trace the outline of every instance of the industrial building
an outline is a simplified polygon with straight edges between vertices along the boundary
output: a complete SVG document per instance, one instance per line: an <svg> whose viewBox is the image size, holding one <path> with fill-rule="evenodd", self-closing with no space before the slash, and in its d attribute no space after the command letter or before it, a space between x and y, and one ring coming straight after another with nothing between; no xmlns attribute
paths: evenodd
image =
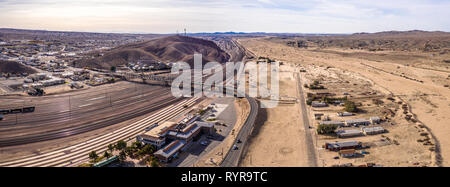
<svg viewBox="0 0 450 187"><path fill-rule="evenodd" d="M311 105L313 107L326 107L329 105L327 103L321 102L312 102Z"/></svg>
<svg viewBox="0 0 450 187"><path fill-rule="evenodd" d="M154 154L158 153L158 157L161 161L165 161L169 160L184 147L188 147L202 135L202 134L211 135L215 133L214 123L197 121L200 118L196 115L187 115L177 122L165 122L159 125L155 124L144 133L136 137L137 141L139 141L145 144L150 144L160 149Z"/></svg>
<svg viewBox="0 0 450 187"><path fill-rule="evenodd" d="M339 138L344 138L351 137L362 136L364 135L362 131L357 129L351 129L349 130L339 130L335 133L337 134Z"/></svg>
<svg viewBox="0 0 450 187"><path fill-rule="evenodd" d="M186 142L179 140L175 140L163 148L158 150L154 154L160 161L164 162L168 162L171 158L176 157L177 153L186 145Z"/></svg>
<svg viewBox="0 0 450 187"><path fill-rule="evenodd" d="M383 127L377 126L375 127L363 127L362 130L364 133L364 134L369 135L373 135L380 134L385 132L385 129Z"/></svg>
<svg viewBox="0 0 450 187"><path fill-rule="evenodd" d="M378 124L382 121L381 120L379 117L370 117L369 120L370 120L372 124Z"/></svg>
<svg viewBox="0 0 450 187"><path fill-rule="evenodd" d="M137 136L137 141L139 141L145 144L150 144L154 146L159 149L165 144L166 140L166 136L169 131L170 130L175 128L178 124L174 122L169 122L169 121L161 124L142 134Z"/></svg>
<svg viewBox="0 0 450 187"><path fill-rule="evenodd" d="M348 126L356 126L354 127L363 126L370 125L371 123L371 121L366 119L350 119L345 121L347 127Z"/></svg>
<svg viewBox="0 0 450 187"><path fill-rule="evenodd" d="M339 151L339 155L344 158L348 158L356 156L356 152L355 149L347 149L345 150L341 150Z"/></svg>
<svg viewBox="0 0 450 187"><path fill-rule="evenodd" d="M338 111L337 116L341 117L352 116L355 114L349 112L345 112L341 113L343 112L339 112Z"/></svg>
<svg viewBox="0 0 450 187"><path fill-rule="evenodd" d="M318 123L321 125L335 125L339 127L341 127L345 126L345 123L341 121L322 121Z"/></svg>
<svg viewBox="0 0 450 187"><path fill-rule="evenodd" d="M329 143L325 143L324 148L333 151L336 151L348 149L356 149L361 147L361 142L355 141L347 141L345 142L339 142Z"/></svg>

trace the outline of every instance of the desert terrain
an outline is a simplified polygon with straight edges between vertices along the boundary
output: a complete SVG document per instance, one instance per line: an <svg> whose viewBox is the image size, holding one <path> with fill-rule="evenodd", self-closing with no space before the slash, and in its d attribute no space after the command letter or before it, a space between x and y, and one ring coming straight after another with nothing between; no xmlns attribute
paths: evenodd
<svg viewBox="0 0 450 187"><path fill-rule="evenodd" d="M314 162L308 160L308 151L307 144L311 141L306 138L305 134L308 130L302 124L302 118L300 104L297 100L300 96L297 84L296 71L299 68L283 65L280 68L279 77L280 97L287 101L296 101L294 102L286 102L280 101L276 108L260 109L253 134L248 148L239 166L250 167L255 167L259 166L268 167L298 167L315 166Z"/></svg>
<svg viewBox="0 0 450 187"><path fill-rule="evenodd" d="M450 135L448 111L450 111L449 66L447 62L449 58L448 49L448 33L436 47L428 47L411 50L391 50L387 48L375 51L367 48L351 48L331 46L324 47L314 46L305 48L286 44L289 38L264 37L250 38L241 38L237 41L257 56L264 56L303 68L308 73L321 71L330 72L339 72L337 77L327 77L327 81L344 79L353 80L361 80L351 93L361 91L374 92L384 99L385 107L398 108L398 103L406 104L407 108L399 109L399 114L391 119L395 124L393 128L385 127L390 133L380 135L363 137L364 141L373 141L388 137L395 139L399 146L383 146L372 149L370 155L363 158L352 159L352 162L377 162L384 166L412 166L416 165L431 166L449 166L450 152ZM272 110L279 118L272 120L271 109L268 110L268 117L261 130L260 135L266 130L266 136L255 137L255 142L250 146L249 153L242 165L267 166L281 157L278 151L271 151L270 147L274 146L272 140L283 145L304 139L299 133L294 134L297 129L286 130L276 125L266 125L271 123L284 124L295 123L298 116L291 111L280 106ZM323 152L320 147L326 141L333 141L319 136L316 145L319 151L320 165L330 166L338 163ZM291 96L295 96L295 91L289 91L288 87L295 88L294 86L282 86L285 80L281 79L280 90ZM298 154L288 161L300 165L305 158ZM382 114L376 111L372 111L363 100L362 104L372 114ZM316 77L307 77L302 72L303 81L313 81ZM428 134L426 140L431 142L425 144L421 139L424 131ZM275 141L271 136L284 134L283 138L278 137ZM396 103L387 101L387 97L393 97ZM334 84L335 90L346 86ZM405 115L409 115L413 119L405 120ZM287 165L285 161L278 165ZM264 159L258 162L255 158ZM414 42L414 37L408 38ZM347 160L340 160L340 162L347 162ZM279 149L284 146L275 146ZM265 156L256 156L258 153ZM301 143L297 143L300 148Z"/></svg>

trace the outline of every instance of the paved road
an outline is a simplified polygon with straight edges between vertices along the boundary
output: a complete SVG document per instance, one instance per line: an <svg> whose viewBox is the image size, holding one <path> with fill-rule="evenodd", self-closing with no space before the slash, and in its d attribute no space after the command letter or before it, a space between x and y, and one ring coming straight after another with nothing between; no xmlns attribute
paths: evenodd
<svg viewBox="0 0 450 187"><path fill-rule="evenodd" d="M25 106L31 105L36 107L36 111L32 113L22 114L11 114L5 115L5 119L0 122L0 147L13 146L62 138L79 134L102 128L135 118L152 112L164 107L183 101L185 98L175 98L171 96L170 89L162 87L127 83L122 83L117 86L111 86L99 88L94 88L81 92L50 96L40 98L26 97L19 98L9 97L2 97L1 101L0 108L7 108Z"/></svg>
<svg viewBox="0 0 450 187"><path fill-rule="evenodd" d="M160 123L175 118L187 110L184 106L192 106L202 100L198 98L190 98L192 99L185 100L179 103L166 107L140 120L112 132L98 136L77 144L52 151L43 153L36 155L31 155L24 157L2 162L0 163L0 167L21 167L25 166L30 167L45 167L54 166L58 167L63 166L74 166L88 160L88 152L95 151L100 154L107 150L107 145L117 142L119 140L128 140L143 132L145 128L155 123Z"/></svg>
<svg viewBox="0 0 450 187"><path fill-rule="evenodd" d="M248 117L245 123L237 135L237 137L235 140L233 145L237 145L239 147L238 150L234 150L232 146L225 156L225 157L221 165L223 167L237 167L239 163L243 150L254 127L255 122L258 112L258 107L259 107L255 99L247 96L246 98L247 98L250 104L250 112ZM241 143L236 143L239 138L243 142Z"/></svg>
<svg viewBox="0 0 450 187"><path fill-rule="evenodd" d="M317 161L316 152L310 129L309 117L307 112L303 89L299 74L297 72L298 86L300 101L301 111L302 115L303 123L305 131L305 136L307 148L308 162L310 167L317 167Z"/></svg>

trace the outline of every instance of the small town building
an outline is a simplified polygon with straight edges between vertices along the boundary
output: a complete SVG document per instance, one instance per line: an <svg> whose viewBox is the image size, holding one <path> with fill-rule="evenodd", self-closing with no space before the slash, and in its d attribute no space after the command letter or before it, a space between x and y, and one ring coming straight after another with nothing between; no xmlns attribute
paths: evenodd
<svg viewBox="0 0 450 187"><path fill-rule="evenodd" d="M344 138L351 137L362 136L364 135L362 131L357 129L350 129L348 130L339 130L335 133L337 134L339 138Z"/></svg>
<svg viewBox="0 0 450 187"><path fill-rule="evenodd" d="M332 151L336 151L348 149L356 149L361 147L361 142L355 141L346 141L344 142L339 142L329 143L325 143L325 149L331 150Z"/></svg>
<svg viewBox="0 0 450 187"><path fill-rule="evenodd" d="M369 135L373 135L385 133L385 129L383 127L377 126L375 127L363 127L362 130L364 133L364 134Z"/></svg>
<svg viewBox="0 0 450 187"><path fill-rule="evenodd" d="M341 150L339 151L339 155L344 158L348 158L356 156L356 152L355 149L347 149L345 150Z"/></svg>
<svg viewBox="0 0 450 187"><path fill-rule="evenodd" d="M316 120L320 120L324 114L322 113L316 113L315 112L314 117Z"/></svg>
<svg viewBox="0 0 450 187"><path fill-rule="evenodd" d="M169 161L178 154L178 153L186 144L187 143L181 140L175 140L166 146L161 149L160 149L154 153L155 157L157 157L160 161L164 162L168 162Z"/></svg>
<svg viewBox="0 0 450 187"><path fill-rule="evenodd" d="M350 119L345 121L347 127L348 126L363 126L370 125L371 123L371 121L366 119Z"/></svg>
<svg viewBox="0 0 450 187"><path fill-rule="evenodd" d="M381 121L380 117L370 117L370 119L368 120L370 120L372 124L379 124Z"/></svg>
<svg viewBox="0 0 450 187"><path fill-rule="evenodd" d="M318 123L321 125L335 125L339 127L343 127L345 124L344 122L340 121L322 121Z"/></svg>
<svg viewBox="0 0 450 187"><path fill-rule="evenodd" d="M337 116L341 117L352 116L355 114L348 112L339 112L338 111Z"/></svg>
<svg viewBox="0 0 450 187"><path fill-rule="evenodd" d="M161 124L142 134L137 136L137 141L139 141L145 144L150 144L158 148L158 149L162 147L165 144L166 140L166 136L169 132L171 129L175 129L175 128L178 124L174 122L170 122L168 121Z"/></svg>
<svg viewBox="0 0 450 187"><path fill-rule="evenodd" d="M328 107L328 104L323 102L315 102L315 101L311 103L311 106L314 107Z"/></svg>

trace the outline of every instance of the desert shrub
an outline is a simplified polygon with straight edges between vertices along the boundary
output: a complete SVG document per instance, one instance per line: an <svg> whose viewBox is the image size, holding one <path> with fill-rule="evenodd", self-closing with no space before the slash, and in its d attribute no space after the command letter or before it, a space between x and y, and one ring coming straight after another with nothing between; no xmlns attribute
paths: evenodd
<svg viewBox="0 0 450 187"><path fill-rule="evenodd" d="M345 108L343 109L347 112L357 112L358 110L358 109L354 102L347 100L346 99L344 106Z"/></svg>

